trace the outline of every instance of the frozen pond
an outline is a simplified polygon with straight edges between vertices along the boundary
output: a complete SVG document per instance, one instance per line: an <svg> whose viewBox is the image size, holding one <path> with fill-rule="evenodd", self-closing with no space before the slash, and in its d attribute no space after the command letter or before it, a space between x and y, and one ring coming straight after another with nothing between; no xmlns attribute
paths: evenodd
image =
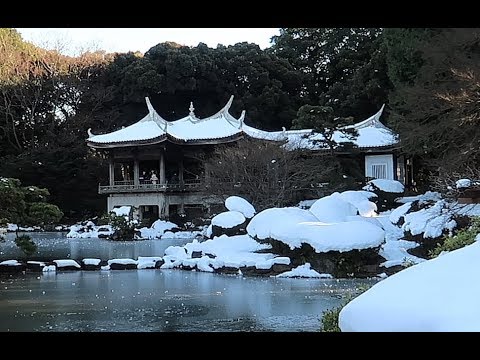
<svg viewBox="0 0 480 360"><path fill-rule="evenodd" d="M66 233L50 232L27 233L34 241L38 245L37 253L31 256L31 260L73 259L80 261L84 258L98 258L104 260L116 258L131 258L136 259L140 256L163 256L166 248L173 245L180 246L185 244L192 239L173 239L130 241L114 241L95 238L80 239L78 238L65 238ZM6 236L6 242L0 244L0 261L12 259L20 259L24 256L19 248L14 244L15 234L9 232Z"/></svg>
<svg viewBox="0 0 480 360"><path fill-rule="evenodd" d="M247 277L178 270L81 271L36 274L32 273L9 276L5 274L0 277L0 331L85 332L230 332L235 331L310 332L319 331L323 311L340 305L343 296L360 286L373 284L376 280L285 279L268 277ZM38 251L31 259L82 259L90 256L106 260L114 258L131 258L136 259L140 256L163 256L166 248L172 245L183 245L191 239L153 240L119 242L96 239L66 239L64 233L29 233L38 245ZM22 254L13 242L14 234L8 234L6 243L0 243L0 260L21 259Z"/></svg>
<svg viewBox="0 0 480 360"><path fill-rule="evenodd" d="M374 280L348 280L252 278L176 270L128 270L124 271L87 271L32 274L0 278L0 331L22 331L124 332L160 332L187 331L204 332L261 331L282 332L319 331L322 311L340 305L342 295L361 285L374 284Z"/></svg>

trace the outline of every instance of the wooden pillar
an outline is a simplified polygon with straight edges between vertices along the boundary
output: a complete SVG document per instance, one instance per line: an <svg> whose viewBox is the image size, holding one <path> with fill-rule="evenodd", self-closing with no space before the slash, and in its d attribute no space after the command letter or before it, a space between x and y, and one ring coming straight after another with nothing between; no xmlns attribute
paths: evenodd
<svg viewBox="0 0 480 360"><path fill-rule="evenodd" d="M160 184L164 184L166 183L165 174L165 161L164 154L163 150L160 154L159 167L159 182Z"/></svg>
<svg viewBox="0 0 480 360"><path fill-rule="evenodd" d="M115 159L111 158L109 160L109 185L112 186L114 185L114 160Z"/></svg>
<svg viewBox="0 0 480 360"><path fill-rule="evenodd" d="M134 160L133 172L134 178L134 185L137 186L139 185L139 162L138 158L135 157Z"/></svg>
<svg viewBox="0 0 480 360"><path fill-rule="evenodd" d="M184 181L184 169L183 158L179 161L178 165L178 169L179 171L178 176L180 185L183 185Z"/></svg>

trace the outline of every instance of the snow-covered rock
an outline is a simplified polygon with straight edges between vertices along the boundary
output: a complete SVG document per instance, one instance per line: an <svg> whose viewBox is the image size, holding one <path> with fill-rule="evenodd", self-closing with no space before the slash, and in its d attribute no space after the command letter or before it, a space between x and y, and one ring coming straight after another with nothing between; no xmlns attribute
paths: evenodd
<svg viewBox="0 0 480 360"><path fill-rule="evenodd" d="M400 218L404 216L410 209L412 205L411 201L404 204L395 209L390 213L389 220L394 224L398 224L400 220Z"/></svg>
<svg viewBox="0 0 480 360"><path fill-rule="evenodd" d="M367 191L375 192L376 188L384 192L393 193L403 193L404 191L404 185L398 181L394 180L382 179L373 179L368 182L366 186L362 188Z"/></svg>
<svg viewBox="0 0 480 360"><path fill-rule="evenodd" d="M472 181L469 179L460 179L456 181L456 188L458 189L467 188L471 186L472 185Z"/></svg>
<svg viewBox="0 0 480 360"><path fill-rule="evenodd" d="M357 209L359 214L365 217L371 217L376 216L377 205L373 202L369 200L378 197L375 193L368 191L357 190L359 191L345 191L339 194L341 198L345 201L350 203Z"/></svg>
<svg viewBox="0 0 480 360"><path fill-rule="evenodd" d="M275 239L286 244L292 249L301 247L303 243L309 244L318 253L332 251L344 252L356 249L364 249L380 246L384 240L385 234L382 228L365 221L351 221L328 224L318 221L311 211L293 208L273 208L262 211L253 218L247 227L248 234L259 239ZM339 201L341 210L335 211L337 218L344 217L350 210L347 206L344 212L345 202Z"/></svg>
<svg viewBox="0 0 480 360"><path fill-rule="evenodd" d="M352 216L357 214L357 208L353 206L350 202L345 201L339 193L334 193L334 194L324 197L318 200L310 207L309 211L321 222L331 224L345 221L347 216Z"/></svg>
<svg viewBox="0 0 480 360"><path fill-rule="evenodd" d="M143 257L139 256L137 260L137 269L153 269L159 267L164 264L163 263L163 258L161 257L154 257L156 256L148 257Z"/></svg>
<svg viewBox="0 0 480 360"><path fill-rule="evenodd" d="M82 268L81 267L75 260L69 259L61 259L59 260L53 260L53 262L58 270L79 270Z"/></svg>
<svg viewBox="0 0 480 360"><path fill-rule="evenodd" d="M257 253L257 251L269 249L270 245L259 243L247 235L228 236L224 235L200 243L196 240L182 247L176 246L171 246L166 249L164 258L165 262L161 267L161 269L179 267L191 269L195 268L200 271L205 271L210 272L224 268L238 269L248 267L259 270L268 270L278 265L290 265L290 258L278 257L270 253ZM193 257L193 253L201 255Z"/></svg>
<svg viewBox="0 0 480 360"><path fill-rule="evenodd" d="M226 229L235 227L244 223L246 219L244 215L240 212L236 211L228 211L219 214L214 217L213 217L211 222L212 226L217 226Z"/></svg>
<svg viewBox="0 0 480 360"><path fill-rule="evenodd" d="M428 208L424 208L418 211L409 213L404 216L405 222L402 226L402 228L405 232L408 231L415 236L423 233L423 238L436 238L441 236L444 230L453 230L456 226L456 222L452 218L453 213L449 210L445 200L440 200L432 206Z"/></svg>
<svg viewBox="0 0 480 360"><path fill-rule="evenodd" d="M112 259L108 260L107 264L108 264L110 270L128 270L137 269L137 267L138 261L132 259L126 258L119 258L115 259Z"/></svg>
<svg viewBox="0 0 480 360"><path fill-rule="evenodd" d="M321 274L316 271L312 269L310 263L306 263L306 264L298 266L299 267L294 268L291 270L280 274L275 277L283 277L304 278L327 278L331 279L333 275L327 274Z"/></svg>
<svg viewBox="0 0 480 360"><path fill-rule="evenodd" d="M239 212L243 214L245 218L251 218L255 215L256 211L254 207L246 200L243 198L236 196L229 196L225 201L225 207L230 211L235 211Z"/></svg>
<svg viewBox="0 0 480 360"><path fill-rule="evenodd" d="M152 239L161 238L166 232L179 227L178 226L178 225L172 222L159 219L152 224L150 228L144 227L140 229L139 229L142 238Z"/></svg>
<svg viewBox="0 0 480 360"><path fill-rule="evenodd" d="M339 325L342 331L409 332L425 332L480 331L480 308L477 303L480 296L480 287L474 285L480 276L480 242L470 245L406 269L376 284L370 289L353 300L342 309L339 316Z"/></svg>
<svg viewBox="0 0 480 360"><path fill-rule="evenodd" d="M211 222L212 236L216 236L227 235L231 236L236 235L240 235L245 233L245 225L247 220L243 214L237 211L228 211L219 214L212 218Z"/></svg>
<svg viewBox="0 0 480 360"><path fill-rule="evenodd" d="M117 216L122 216L129 217L132 207L130 206L121 206L119 207L114 208L110 211L113 213Z"/></svg>

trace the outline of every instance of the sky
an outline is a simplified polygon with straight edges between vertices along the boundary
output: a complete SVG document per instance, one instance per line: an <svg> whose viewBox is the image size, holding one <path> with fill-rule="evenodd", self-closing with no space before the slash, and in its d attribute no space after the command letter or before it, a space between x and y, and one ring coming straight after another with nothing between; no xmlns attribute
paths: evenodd
<svg viewBox="0 0 480 360"><path fill-rule="evenodd" d="M166 41L170 41L189 46L196 46L200 41L211 47L215 47L219 44L228 45L246 41L258 44L263 49L270 46L270 37L279 34L279 28L17 28L24 40L32 42L37 45L49 49L56 49L67 55L77 55L86 50L104 50L108 52L118 52L139 51L144 53L153 46Z"/></svg>

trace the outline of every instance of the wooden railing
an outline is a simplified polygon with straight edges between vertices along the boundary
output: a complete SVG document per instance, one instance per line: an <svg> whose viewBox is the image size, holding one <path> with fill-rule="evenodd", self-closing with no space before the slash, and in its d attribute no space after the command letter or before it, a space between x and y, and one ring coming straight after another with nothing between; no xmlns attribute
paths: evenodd
<svg viewBox="0 0 480 360"><path fill-rule="evenodd" d="M154 184L150 181L142 181L136 186L133 181L127 180L129 181L115 181L113 185L99 185L99 194L122 193L149 192L183 191L199 191L206 188L205 182L198 180L184 180L183 183L178 182L172 183L156 183Z"/></svg>

